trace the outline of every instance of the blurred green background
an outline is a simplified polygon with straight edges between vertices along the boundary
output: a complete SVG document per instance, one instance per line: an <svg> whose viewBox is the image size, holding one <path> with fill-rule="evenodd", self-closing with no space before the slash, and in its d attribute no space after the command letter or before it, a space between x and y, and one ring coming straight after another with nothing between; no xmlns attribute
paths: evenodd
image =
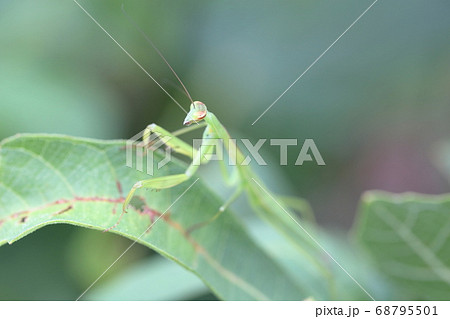
<svg viewBox="0 0 450 319"><path fill-rule="evenodd" d="M320 224L329 229L346 230L352 225L360 195L367 189L380 189L395 192L414 191L431 194L449 192L448 184L432 163L435 144L449 138L450 100L450 3L444 0L428 1L410 0L380 1L268 112L252 127L253 121L373 2L356 0L258 1L85 1L79 1L119 43L124 47L187 109L189 104L166 65L121 12L122 3L135 22L145 30L183 80L194 98L203 101L236 138L247 138L254 142L260 138L313 138L327 165L318 167L315 163L294 166L300 147L291 146L287 166L279 166L279 148L264 144L261 153L269 165L257 169L272 191L304 197L311 203ZM131 137L154 121L169 130L180 129L185 114L71 0L60 1L0 0L0 138L27 132L58 133L105 139L123 139ZM0 299L75 299L130 243L116 236L63 225L48 226L11 246L0 246ZM197 279L141 247L135 246L99 283L111 299L118 298L144 299L209 299L213 298ZM177 278L184 278L185 289L166 291L160 287L170 287ZM220 178L217 171L205 168L203 176L213 184ZM123 284L134 281L143 284L141 295L136 292L136 284L127 291ZM143 274L154 277L145 279Z"/></svg>

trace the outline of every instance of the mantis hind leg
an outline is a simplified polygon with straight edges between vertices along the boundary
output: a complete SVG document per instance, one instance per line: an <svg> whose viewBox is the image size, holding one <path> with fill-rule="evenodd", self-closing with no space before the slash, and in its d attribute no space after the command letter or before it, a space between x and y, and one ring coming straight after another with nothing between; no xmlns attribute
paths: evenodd
<svg viewBox="0 0 450 319"><path fill-rule="evenodd" d="M300 213L301 217L308 221L309 222L315 224L316 222L313 211L311 207L307 201L301 198L292 196L277 196L278 199L286 206L291 209Z"/></svg>

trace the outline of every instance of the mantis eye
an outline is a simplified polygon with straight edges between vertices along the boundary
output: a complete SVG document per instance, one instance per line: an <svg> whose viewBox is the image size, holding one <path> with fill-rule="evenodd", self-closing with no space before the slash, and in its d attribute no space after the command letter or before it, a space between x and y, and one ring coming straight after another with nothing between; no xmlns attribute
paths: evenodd
<svg viewBox="0 0 450 319"><path fill-rule="evenodd" d="M198 111L196 112L195 112L193 116L196 120L200 120L204 118L206 116L207 112L205 111Z"/></svg>
<svg viewBox="0 0 450 319"><path fill-rule="evenodd" d="M206 105L203 103L199 101L196 101L192 103L190 107L192 108L190 109L196 109L198 111L207 111Z"/></svg>

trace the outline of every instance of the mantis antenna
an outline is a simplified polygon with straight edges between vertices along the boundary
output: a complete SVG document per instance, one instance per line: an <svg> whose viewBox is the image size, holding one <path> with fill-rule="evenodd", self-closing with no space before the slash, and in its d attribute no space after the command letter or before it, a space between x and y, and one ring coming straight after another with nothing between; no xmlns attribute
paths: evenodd
<svg viewBox="0 0 450 319"><path fill-rule="evenodd" d="M177 79L180 83L191 102L191 103L195 103L194 102L186 87L180 78L166 59L160 51L153 42L139 26L131 18L127 13L124 8L124 6L122 3L121 9L124 14L127 18L133 25L142 35L146 40L158 54L166 64Z"/></svg>

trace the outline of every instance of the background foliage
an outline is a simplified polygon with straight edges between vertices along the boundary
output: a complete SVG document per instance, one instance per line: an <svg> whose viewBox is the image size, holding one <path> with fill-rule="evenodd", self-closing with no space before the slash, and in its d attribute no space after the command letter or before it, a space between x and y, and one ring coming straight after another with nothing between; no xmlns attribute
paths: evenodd
<svg viewBox="0 0 450 319"><path fill-rule="evenodd" d="M389 284L400 265L380 265L376 256L393 243L375 243L370 229L362 227L369 220L379 226L378 232L389 226L373 213L375 205L384 206L398 218L413 205L408 198L401 200L377 193L364 197L357 225L353 231L370 264L366 267L351 266L363 255L354 256L345 234L353 224L361 195L365 190L378 189L397 193L410 191L428 194L448 193L449 153L443 142L448 141L450 52L448 38L450 4L446 1L403 0L392 2L380 1L259 122L250 126L259 115L372 1L337 1L158 1L145 2L135 1L85 1L81 2L98 21L179 100L187 106L188 100L173 86L174 80L167 68L119 10L122 3L133 18L150 36L178 72L195 98L203 101L222 121L233 136L247 138L313 138L327 163L323 168L310 163L299 167L293 165L299 149L292 148L287 166L278 166L279 150L266 144L261 152L270 165L256 168L264 181L276 192L304 197L311 203L319 223L327 229L322 239L345 266L368 285L380 299L437 298L442 288L432 288L430 294L419 291L412 277L420 278L424 266L413 251L392 249L392 257L403 258L415 266L406 280L399 279L394 288ZM1 0L0 5L0 139L19 133L61 133L84 137L111 139L131 137L153 121L170 130L179 128L184 115L72 1L23 1ZM51 225L13 244L0 247L0 299L75 299L129 244L128 240L117 236L65 225ZM141 246L134 246L120 262L111 269L89 298L120 299L181 299L214 298L199 280ZM428 247L434 241L423 234L436 234L448 220L448 199L444 197L431 200L416 195L418 228L407 228ZM259 243L287 268L297 266L294 256L276 235L253 219L242 199L233 207ZM219 195L227 197L216 166L210 165L201 171L203 178ZM187 286L171 293L156 287L168 287L167 277L182 276ZM341 284L349 287L341 299L366 298L344 277ZM142 294L126 295L123 289L125 282L132 286L142 283ZM443 264L444 274L449 264L445 250L434 252ZM401 247L407 243L399 233L390 239Z"/></svg>

